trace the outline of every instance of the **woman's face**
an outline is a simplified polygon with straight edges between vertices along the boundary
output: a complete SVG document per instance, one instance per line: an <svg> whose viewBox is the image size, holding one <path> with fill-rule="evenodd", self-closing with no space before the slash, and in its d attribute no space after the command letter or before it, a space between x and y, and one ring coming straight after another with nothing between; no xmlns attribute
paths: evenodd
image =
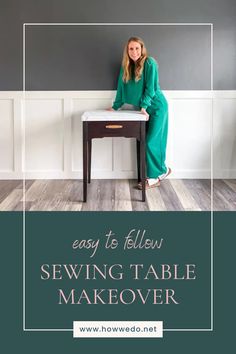
<svg viewBox="0 0 236 354"><path fill-rule="evenodd" d="M141 46L138 42L132 41L128 44L128 54L131 59L135 62L140 58L142 53Z"/></svg>

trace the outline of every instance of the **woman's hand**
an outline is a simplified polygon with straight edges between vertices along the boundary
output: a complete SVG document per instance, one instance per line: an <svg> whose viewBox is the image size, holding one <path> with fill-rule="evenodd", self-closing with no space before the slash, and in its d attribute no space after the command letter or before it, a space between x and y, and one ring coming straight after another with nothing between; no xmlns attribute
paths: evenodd
<svg viewBox="0 0 236 354"><path fill-rule="evenodd" d="M116 111L111 107L110 107L105 110L109 111Z"/></svg>
<svg viewBox="0 0 236 354"><path fill-rule="evenodd" d="M146 110L147 109L141 108L141 113L145 115L146 117L147 122L149 119L149 115Z"/></svg>

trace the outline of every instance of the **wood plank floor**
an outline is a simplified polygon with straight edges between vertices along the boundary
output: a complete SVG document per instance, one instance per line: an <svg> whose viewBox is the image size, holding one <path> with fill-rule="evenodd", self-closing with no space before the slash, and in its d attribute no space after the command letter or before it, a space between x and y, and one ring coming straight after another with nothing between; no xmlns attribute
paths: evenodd
<svg viewBox="0 0 236 354"><path fill-rule="evenodd" d="M136 188L137 184L137 180L93 180L88 187L88 196L87 203L82 203L82 180L27 180L25 184L25 209L28 211L208 211L211 207L211 194L210 189L211 185L210 180L176 179L168 179L161 182L161 186L147 191L147 199L145 203L141 202L141 191ZM17 180L0 180L0 211L19 211L23 210L23 185L22 181ZM236 180L214 180L213 197L214 210L219 211L236 211Z"/></svg>

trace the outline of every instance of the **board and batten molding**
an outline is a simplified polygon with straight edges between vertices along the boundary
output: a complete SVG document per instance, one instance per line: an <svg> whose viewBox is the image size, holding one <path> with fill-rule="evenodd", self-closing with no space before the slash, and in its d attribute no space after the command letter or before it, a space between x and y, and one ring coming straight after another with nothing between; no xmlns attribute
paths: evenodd
<svg viewBox="0 0 236 354"><path fill-rule="evenodd" d="M24 174L26 179L82 179L82 127L81 116L84 111L89 110L104 109L112 104L116 91L33 91L24 93L19 91L1 91L0 96L0 179L22 179ZM211 148L213 143L213 172L214 178L236 178L236 91L204 91L164 91L169 105L169 129L167 155L167 164L172 167L173 172L170 178L211 178ZM135 140L120 138L95 139L93 143L92 168L92 178L114 178L119 179L136 178Z"/></svg>

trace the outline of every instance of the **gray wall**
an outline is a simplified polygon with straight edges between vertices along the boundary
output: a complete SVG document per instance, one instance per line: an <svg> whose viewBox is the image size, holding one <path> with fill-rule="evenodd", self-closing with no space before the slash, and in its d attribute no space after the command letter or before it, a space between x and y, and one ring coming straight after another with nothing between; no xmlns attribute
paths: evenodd
<svg viewBox="0 0 236 354"><path fill-rule="evenodd" d="M26 88L30 90L103 90L116 89L116 78L119 68L124 43L129 36L134 35L140 36L144 39L150 55L154 56L159 63L161 88L168 90L210 89L210 28L206 26L136 26L27 26L26 35ZM91 1L79 0L0 0L1 7L0 16L0 90L22 90L22 23L27 22L113 22L127 22L132 23L149 22L211 22L214 26L214 90L236 90L236 0L221 0L148 0L144 2L140 0L119 1L107 0L95 0Z"/></svg>

